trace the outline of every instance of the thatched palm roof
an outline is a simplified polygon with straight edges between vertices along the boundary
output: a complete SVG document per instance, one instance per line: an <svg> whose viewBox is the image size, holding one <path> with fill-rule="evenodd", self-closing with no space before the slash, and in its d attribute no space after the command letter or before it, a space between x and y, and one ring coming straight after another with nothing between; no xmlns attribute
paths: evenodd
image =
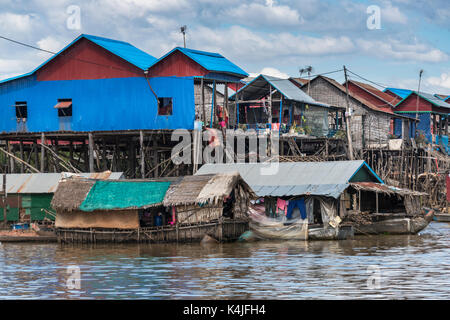
<svg viewBox="0 0 450 320"><path fill-rule="evenodd" d="M95 183L95 180L82 179L74 178L64 179L59 182L57 189L51 201L51 205L55 210L60 211L73 211L78 210L84 200Z"/></svg>
<svg viewBox="0 0 450 320"><path fill-rule="evenodd" d="M195 176L187 176L177 183L171 185L167 192L163 202L164 206L169 206L184 205L202 203L216 203L222 200L231 193L233 189L238 183L242 185L252 198L256 197L251 189L240 176L238 172L232 172L234 173L201 175Z"/></svg>

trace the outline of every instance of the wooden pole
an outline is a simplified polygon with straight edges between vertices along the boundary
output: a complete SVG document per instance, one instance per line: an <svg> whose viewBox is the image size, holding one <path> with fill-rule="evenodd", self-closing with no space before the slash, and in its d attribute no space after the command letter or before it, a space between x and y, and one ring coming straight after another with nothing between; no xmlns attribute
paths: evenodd
<svg viewBox="0 0 450 320"><path fill-rule="evenodd" d="M201 79L201 103L203 115L203 125L206 126L207 117L206 115L205 106L205 102L204 85L204 81L202 77Z"/></svg>
<svg viewBox="0 0 450 320"><path fill-rule="evenodd" d="M145 176L145 151L144 138L144 134L142 130L140 130L140 157L141 173L141 177L144 178Z"/></svg>
<svg viewBox="0 0 450 320"><path fill-rule="evenodd" d="M41 151L40 166L41 172L45 172L45 151L44 147L45 141L45 135L42 131L41 136Z"/></svg>
<svg viewBox="0 0 450 320"><path fill-rule="evenodd" d="M7 173L3 174L3 191L2 195L3 205L3 219L5 230L7 227L7 200L6 195L7 197L6 188L6 174Z"/></svg>
<svg viewBox="0 0 450 320"><path fill-rule="evenodd" d="M88 133L88 144L89 152L88 150L89 158L89 172L94 172L94 148L93 144L94 144L93 140L93 136L92 133Z"/></svg>
<svg viewBox="0 0 450 320"><path fill-rule="evenodd" d="M12 161L15 160L20 163L23 164L28 167L32 170L36 172L36 173L40 173L41 172L26 162L12 154L2 148L0 148L0 151L4 153L11 158Z"/></svg>
<svg viewBox="0 0 450 320"><path fill-rule="evenodd" d="M350 121L351 123L350 114L349 96L348 87L347 70L345 66L346 65L343 66L344 70L346 89L346 117L345 115L346 124L347 130L346 128L347 133L348 145L349 156L350 160L354 160L351 134Z"/></svg>
<svg viewBox="0 0 450 320"><path fill-rule="evenodd" d="M19 148L20 146L20 158L23 159L24 159L23 141L21 139L20 143ZM23 173L24 173L24 167L23 163L21 163L20 168L20 172Z"/></svg>

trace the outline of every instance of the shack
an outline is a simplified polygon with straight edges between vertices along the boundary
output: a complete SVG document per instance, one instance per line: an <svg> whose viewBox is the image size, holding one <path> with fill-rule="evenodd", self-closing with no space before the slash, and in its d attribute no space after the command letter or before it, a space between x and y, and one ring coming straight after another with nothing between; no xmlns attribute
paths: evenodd
<svg viewBox="0 0 450 320"><path fill-rule="evenodd" d="M232 109L236 111L237 123L245 126L249 129L264 130L269 129L286 133L291 129L300 133L320 137L328 136L329 131L329 115L333 118L338 116L339 111L343 112L343 108L335 108L325 103L317 102L321 100L315 100L300 89L288 79L282 79L266 75L259 75L236 93L229 98L234 103Z"/></svg>
<svg viewBox="0 0 450 320"><path fill-rule="evenodd" d="M55 227L59 242L91 242L104 241L119 242L133 240L139 241L141 237L140 230L148 226L159 226L170 221L163 219L165 212L162 204L165 194L171 183L170 181L147 181L131 180L111 181L76 178L68 178L60 182L50 205L56 210Z"/></svg>
<svg viewBox="0 0 450 320"><path fill-rule="evenodd" d="M58 173L39 173L27 174L6 174L6 221L9 223L23 222L21 223L46 222L50 222L55 220L50 204L59 182L62 178L64 174ZM104 179L117 180L123 178L123 173L106 171L101 173L80 173L79 176L87 178L98 179ZM0 221L4 221L4 204L0 200ZM0 192L3 192L3 184L0 182Z"/></svg>
<svg viewBox="0 0 450 320"><path fill-rule="evenodd" d="M416 223L415 218L422 218L420 208L420 197L427 194L386 186L379 176L362 160L354 161L308 162L215 164L207 164L201 167L197 174L210 174L218 172L229 172L238 171L242 177L254 191L259 198L252 204L251 212L255 222L252 230L258 232L264 237L285 239L287 233L297 239L340 239L351 237L353 233L354 219L346 217L355 214L366 217L370 214L367 225L380 220L392 222L394 218L404 219L399 222L405 228L399 227L383 229L383 225L376 228L377 232L389 232L394 230L398 233L415 233L426 227L427 223ZM295 222L298 233L293 234L290 226L284 227L290 220ZM412 197L405 201L405 196ZM370 185L372 189L365 187ZM363 193L359 192L364 189Z"/></svg>
<svg viewBox="0 0 450 320"><path fill-rule="evenodd" d="M164 205L170 208L175 218L177 230L177 238L188 239L191 241L200 241L207 235L221 242L236 240L244 231L248 230L248 208L250 204L250 200L256 197L253 191L237 172L232 172L191 176L187 176L177 183L172 185L167 192L164 201Z"/></svg>

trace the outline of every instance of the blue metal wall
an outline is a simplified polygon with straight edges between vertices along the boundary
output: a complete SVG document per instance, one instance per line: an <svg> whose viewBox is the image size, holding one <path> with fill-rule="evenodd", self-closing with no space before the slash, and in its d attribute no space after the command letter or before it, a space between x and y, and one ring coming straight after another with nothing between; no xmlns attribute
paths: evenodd
<svg viewBox="0 0 450 320"><path fill-rule="evenodd" d="M0 84L0 132L16 132L18 126L15 115L15 101L27 101L28 117L26 125L29 132L54 131L59 131L59 121L57 109L54 108L59 99L72 99L73 106L70 127L73 131L133 130L140 129L193 129L195 117L194 84L192 77L171 77L149 78L150 82L153 89L159 97L173 97L173 116L157 116L157 100L151 91L145 78L126 78L83 80L53 81L35 81L35 75Z"/></svg>
<svg viewBox="0 0 450 320"><path fill-rule="evenodd" d="M431 142L431 138L430 117L430 113L419 113L419 118L420 122L417 125L417 129L423 133L429 142L430 140ZM400 119L395 119L394 122L394 134L401 137L402 133L402 120ZM415 124L411 123L410 126L410 131L409 136L410 138L414 138L415 134ZM416 117L416 113L401 113L401 115L409 117L414 118Z"/></svg>

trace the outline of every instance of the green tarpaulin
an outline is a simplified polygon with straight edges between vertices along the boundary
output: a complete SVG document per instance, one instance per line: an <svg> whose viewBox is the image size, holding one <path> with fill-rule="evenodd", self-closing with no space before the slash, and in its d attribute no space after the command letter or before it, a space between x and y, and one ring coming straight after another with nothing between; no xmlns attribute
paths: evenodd
<svg viewBox="0 0 450 320"><path fill-rule="evenodd" d="M115 181L96 181L85 199L80 206L80 210L85 211L104 210L134 208L140 208L157 204L162 203L166 192L170 185L170 182L137 182Z"/></svg>

